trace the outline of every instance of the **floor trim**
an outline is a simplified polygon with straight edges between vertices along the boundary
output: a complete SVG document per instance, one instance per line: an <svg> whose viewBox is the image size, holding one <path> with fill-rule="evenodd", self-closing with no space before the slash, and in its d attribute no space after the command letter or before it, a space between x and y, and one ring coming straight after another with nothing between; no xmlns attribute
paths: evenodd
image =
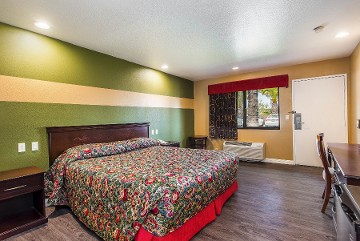
<svg viewBox="0 0 360 241"><path fill-rule="evenodd" d="M294 160L279 159L267 158L263 160L263 162L268 163L284 164L291 165L295 165L295 164Z"/></svg>

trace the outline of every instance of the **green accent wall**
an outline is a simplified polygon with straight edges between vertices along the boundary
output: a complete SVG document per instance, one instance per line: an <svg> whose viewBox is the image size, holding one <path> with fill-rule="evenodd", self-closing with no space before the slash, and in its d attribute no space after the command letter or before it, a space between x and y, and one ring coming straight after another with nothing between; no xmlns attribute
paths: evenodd
<svg viewBox="0 0 360 241"><path fill-rule="evenodd" d="M48 165L48 155L46 127L55 126L70 126L94 124L128 123L139 122L150 122L151 129L159 129L159 135L150 137L167 140L179 140L184 146L187 137L193 134L194 124L194 115L193 110L185 109L163 108L123 107L58 104L30 103L0 102L1 115L0 116L0 151L1 155L0 170L4 170L31 165L35 165L47 169ZM17 153L17 143L25 141L27 151L24 153ZM39 141L39 151L35 152L31 151L31 141Z"/></svg>
<svg viewBox="0 0 360 241"><path fill-rule="evenodd" d="M8 25L0 23L0 74L4 75L57 82L122 90L187 98L193 98L193 82L182 78L171 75L117 58L70 44L65 42Z"/></svg>
<svg viewBox="0 0 360 241"><path fill-rule="evenodd" d="M70 44L28 31L0 23L0 75L3 75L90 86L132 91L137 92L188 98L193 99L193 82L155 70ZM126 107L61 104L8 102L0 101L0 171L33 165L48 169L48 155L46 127L55 126L63 126L139 122L150 122L150 129L159 129L159 135L151 137L167 140L180 141L184 147L187 137L194 134L194 109L166 108ZM26 142L26 153L17 153L17 143ZM31 152L31 144L34 140L39 142L39 151Z"/></svg>

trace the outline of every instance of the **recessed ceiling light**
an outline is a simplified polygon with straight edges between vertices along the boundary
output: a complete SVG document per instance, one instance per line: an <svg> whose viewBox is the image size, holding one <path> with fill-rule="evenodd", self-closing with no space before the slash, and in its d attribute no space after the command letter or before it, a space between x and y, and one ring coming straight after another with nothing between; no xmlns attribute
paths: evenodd
<svg viewBox="0 0 360 241"><path fill-rule="evenodd" d="M238 70L240 68L238 67L233 67L232 70Z"/></svg>
<svg viewBox="0 0 360 241"><path fill-rule="evenodd" d="M339 38L340 38L348 36L350 34L347 32L340 32L334 37Z"/></svg>
<svg viewBox="0 0 360 241"><path fill-rule="evenodd" d="M164 66L163 64L161 68L164 69L168 69L168 65L164 64Z"/></svg>
<svg viewBox="0 0 360 241"><path fill-rule="evenodd" d="M39 21L38 21L34 23L36 27L37 26L38 28L45 29L49 29L50 27L47 23Z"/></svg>

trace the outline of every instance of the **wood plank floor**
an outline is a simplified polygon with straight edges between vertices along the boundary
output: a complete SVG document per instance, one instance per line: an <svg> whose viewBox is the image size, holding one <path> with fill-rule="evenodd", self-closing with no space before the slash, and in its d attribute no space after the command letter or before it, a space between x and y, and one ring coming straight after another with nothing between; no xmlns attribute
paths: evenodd
<svg viewBox="0 0 360 241"><path fill-rule="evenodd" d="M208 225L194 237L191 241L208 241L213 240L240 241L285 240L290 241L309 240L336 240L336 235L330 214L330 203L324 215L320 212L322 201L321 196L324 185L321 175L322 170L318 168L262 163L245 163L241 162L238 175L239 189L225 204L221 215L213 222ZM49 216L49 223L6 240L22 241L37 240L35 241L101 240L78 221L68 208L57 208L50 207L45 210Z"/></svg>

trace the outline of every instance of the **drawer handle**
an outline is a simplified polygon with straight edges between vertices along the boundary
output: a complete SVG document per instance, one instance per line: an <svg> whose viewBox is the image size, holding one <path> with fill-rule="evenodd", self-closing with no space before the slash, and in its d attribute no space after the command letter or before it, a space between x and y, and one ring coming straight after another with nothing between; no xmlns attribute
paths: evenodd
<svg viewBox="0 0 360 241"><path fill-rule="evenodd" d="M4 192L9 191L10 191L23 188L27 186L28 185L20 185L22 186L18 186L11 188L5 189Z"/></svg>

